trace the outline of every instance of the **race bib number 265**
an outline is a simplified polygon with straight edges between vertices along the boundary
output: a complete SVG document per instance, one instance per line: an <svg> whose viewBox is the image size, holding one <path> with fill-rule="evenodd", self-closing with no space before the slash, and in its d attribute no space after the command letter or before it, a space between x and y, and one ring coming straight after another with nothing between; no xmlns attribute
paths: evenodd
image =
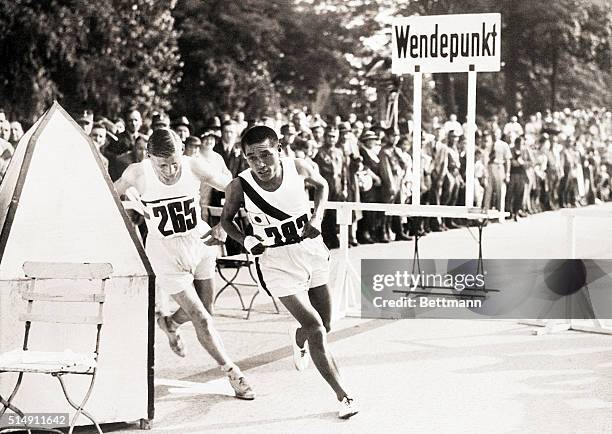
<svg viewBox="0 0 612 434"><path fill-rule="evenodd" d="M165 236L169 236L178 233L183 233L193 229L197 226L197 216L193 198L187 200L170 202L153 207L153 216L159 219L158 230Z"/></svg>

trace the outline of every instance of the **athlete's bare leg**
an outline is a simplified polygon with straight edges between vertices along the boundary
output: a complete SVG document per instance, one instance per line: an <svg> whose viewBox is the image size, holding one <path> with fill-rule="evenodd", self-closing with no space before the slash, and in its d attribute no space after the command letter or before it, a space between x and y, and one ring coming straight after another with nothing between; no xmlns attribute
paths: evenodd
<svg viewBox="0 0 612 434"><path fill-rule="evenodd" d="M172 297L193 324L199 341L202 345L219 365L224 366L231 362L226 352L222 342L217 332L212 323L212 317L194 291L183 291L177 294L173 294Z"/></svg>
<svg viewBox="0 0 612 434"><path fill-rule="evenodd" d="M213 304L214 288L215 288L214 279L196 279L194 282L194 286L197 294L202 303L210 315L214 314L213 310L214 308ZM191 320L182 308L177 309L171 316L172 321L176 324L176 327Z"/></svg>
<svg viewBox="0 0 612 434"><path fill-rule="evenodd" d="M308 340L311 357L318 370L334 391L339 401L343 399L348 394L341 384L341 379L339 374L327 345L326 330L321 317L317 311L312 305L306 291L293 295L279 298L283 304L301 325L299 339L302 341L297 343L304 345L304 341Z"/></svg>
<svg viewBox="0 0 612 434"><path fill-rule="evenodd" d="M308 291L309 299L311 304L319 314L323 322L323 324L327 333L331 332L331 325L330 327L332 312L332 298L327 284L312 288ZM334 356L329 355L336 370L338 370ZM301 328L295 333L298 334L300 333Z"/></svg>

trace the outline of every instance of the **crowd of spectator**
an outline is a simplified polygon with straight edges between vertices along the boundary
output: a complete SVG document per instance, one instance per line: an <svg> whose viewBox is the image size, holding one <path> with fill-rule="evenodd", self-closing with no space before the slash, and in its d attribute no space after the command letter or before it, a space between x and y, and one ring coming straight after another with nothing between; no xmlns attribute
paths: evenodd
<svg viewBox="0 0 612 434"><path fill-rule="evenodd" d="M132 109L122 118L95 117L91 111L85 111L78 117L78 122L99 150L112 180L117 180L128 165L145 159L148 136L157 128L173 128L184 141L186 154L205 158L235 176L247 167L239 143L240 134L251 125L264 124L278 131L282 156L303 158L316 167L329 184L329 200L336 201L391 203L411 203L412 182L420 182L420 204L465 205L467 124L461 124L454 113L444 120L434 117L431 122L423 126L420 177L414 176L412 169L412 120L400 119L392 125L351 114L344 120L339 116L327 119L303 110L292 110L248 122L242 112L220 115L195 126L183 115L171 121L165 113L155 112L146 120L138 110ZM520 114L505 119L498 115L477 124L476 133L474 206L509 211L513 220L530 214L565 207L573 207L609 201L611 197L609 172L612 168L612 112L605 109L572 110L568 108L561 111L536 113L524 119ZM354 212L349 238L351 245L407 240L416 234L445 230L466 225L462 219L440 218L409 219L387 216L382 212ZM20 122L11 122L0 110L0 178L3 174L23 132ZM339 245L335 212L330 210L325 213L322 228L325 243L332 249ZM202 188L202 205L220 206L223 201L223 193Z"/></svg>

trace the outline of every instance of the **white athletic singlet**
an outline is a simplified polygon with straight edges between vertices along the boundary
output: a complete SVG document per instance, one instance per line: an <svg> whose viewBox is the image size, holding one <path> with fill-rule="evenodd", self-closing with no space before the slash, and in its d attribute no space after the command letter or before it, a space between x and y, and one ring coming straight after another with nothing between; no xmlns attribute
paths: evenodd
<svg viewBox="0 0 612 434"><path fill-rule="evenodd" d="M272 192L267 191L261 188L254 179L251 169L247 169L239 174L244 192L245 206L249 220L252 225L254 235L258 235L264 240L263 244L267 246L276 246L294 243L300 240L305 225L310 219L310 206L308 197L304 184L304 180L298 173L293 158L280 158L283 169L283 177L282 182L278 189Z"/></svg>
<svg viewBox="0 0 612 434"><path fill-rule="evenodd" d="M196 231L201 235L209 229L208 225L201 220L200 195L200 187L201 181L193 172L190 166L190 157L183 156L181 160L181 172L179 180L174 185L167 185L160 181L153 169L151 160L147 159L143 160L145 184L145 191L141 193L141 200L146 209L145 219L150 236L158 238L173 238L178 236L191 235Z"/></svg>

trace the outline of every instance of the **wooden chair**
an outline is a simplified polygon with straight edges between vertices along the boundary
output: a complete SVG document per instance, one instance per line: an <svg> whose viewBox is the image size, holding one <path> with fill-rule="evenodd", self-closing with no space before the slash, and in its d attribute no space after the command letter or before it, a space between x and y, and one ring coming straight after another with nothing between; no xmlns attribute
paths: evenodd
<svg viewBox="0 0 612 434"><path fill-rule="evenodd" d="M4 353L0 357L0 373L18 373L17 382L11 394L6 400L0 396L0 402L3 406L0 417L9 409L23 418L23 412L12 403L20 387L24 374L47 374L57 378L68 403L77 411L70 422L69 433L73 432L78 417L83 414L94 424L98 432L103 433L91 414L84 409L93 389L96 376L98 355L103 318L104 291L106 282L112 273L112 265L108 263L64 263L26 262L23 266L24 273L29 279L27 290L22 293L22 299L27 301L26 312L20 315L20 320L26 322L22 349ZM87 324L96 325L97 330L95 344L95 350L91 353L81 354L66 350L58 351L33 351L28 347L31 325L37 322L60 324ZM95 280L100 280L100 290L95 292L60 291L46 292L37 288L37 282L55 280L59 283L71 280ZM69 303L73 302L93 304L97 304L97 315L93 316L61 314L62 308L48 309L43 313L34 311L34 302L38 306L50 303ZM91 377L89 387L80 404L75 403L69 396L63 376L70 375L86 375ZM35 431L63 432L57 429L35 427ZM29 431L30 429L26 424L23 428Z"/></svg>
<svg viewBox="0 0 612 434"><path fill-rule="evenodd" d="M242 309L247 311L246 319L249 319L250 315L255 299L259 293L258 281L253 271L255 265L253 257L243 249L241 253L228 256L226 246L223 246L223 256L217 258L216 267L220 277L225 283L223 287L217 292L212 303L214 304L222 293L228 288L232 289L238 294ZM246 308L238 285L245 287L256 287L258 288L252 297L248 307ZM237 219L237 223L244 232L248 224L248 218L244 209L240 209ZM243 266L247 268L252 283L241 283L235 282ZM220 218L222 207L206 207L213 218ZM277 314L280 313L276 300L272 299Z"/></svg>

